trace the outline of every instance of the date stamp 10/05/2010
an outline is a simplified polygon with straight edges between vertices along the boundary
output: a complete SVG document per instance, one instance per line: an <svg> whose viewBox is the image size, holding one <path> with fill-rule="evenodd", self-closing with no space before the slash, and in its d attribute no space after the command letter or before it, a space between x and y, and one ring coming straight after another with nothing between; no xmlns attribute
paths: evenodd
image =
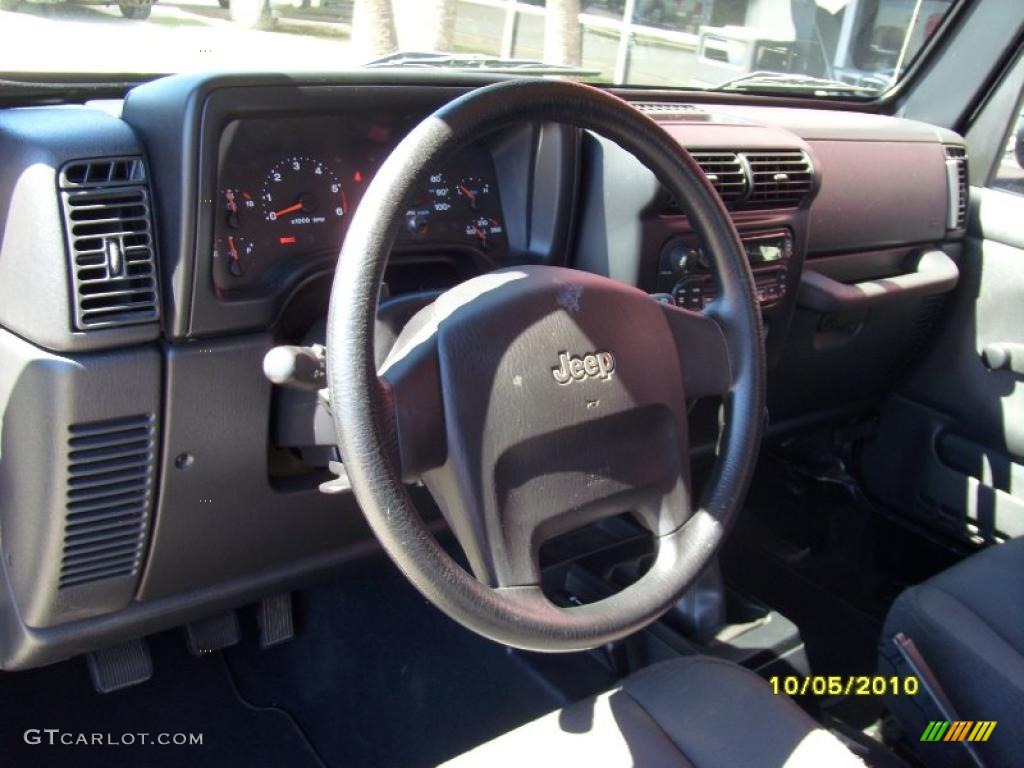
<svg viewBox="0 0 1024 768"><path fill-rule="evenodd" d="M861 675L846 676L840 675L818 675L800 676L772 676L767 679L775 695L804 696L808 695L821 696L870 696L897 695L916 696L920 690L920 681L915 675L901 676Z"/></svg>

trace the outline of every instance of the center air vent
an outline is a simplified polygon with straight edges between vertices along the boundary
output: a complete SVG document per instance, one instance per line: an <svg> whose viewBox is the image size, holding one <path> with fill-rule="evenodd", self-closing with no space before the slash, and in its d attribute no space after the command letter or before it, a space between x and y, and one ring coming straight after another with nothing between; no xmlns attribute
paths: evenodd
<svg viewBox="0 0 1024 768"><path fill-rule="evenodd" d="M750 194L745 202L747 207L787 207L799 205L810 191L813 183L812 169L810 161L806 154L799 150L783 150L781 151L755 152L751 151L742 153L750 171L751 187Z"/></svg>
<svg viewBox="0 0 1024 768"><path fill-rule="evenodd" d="M727 208L757 209L798 206L802 202L813 186L813 173L809 157L801 150L781 150L773 152L717 150L694 150L691 154L716 190ZM681 207L669 194L664 209L664 213L681 213Z"/></svg>
<svg viewBox="0 0 1024 768"><path fill-rule="evenodd" d="M75 303L75 326L79 331L157 321L159 316L151 206L142 161L138 158L114 158L75 162L65 166L60 175L61 194Z"/></svg>
<svg viewBox="0 0 1024 768"><path fill-rule="evenodd" d="M737 154L732 152L710 152L694 151L692 156L716 190L724 203L729 206L740 201L746 196L748 187L747 177L742 164Z"/></svg>
<svg viewBox="0 0 1024 768"><path fill-rule="evenodd" d="M71 425L68 446L68 483L64 545L59 585L62 589L100 580L132 575L138 567L147 530L153 491L155 451L155 426L153 415L143 414L124 418Z"/></svg>

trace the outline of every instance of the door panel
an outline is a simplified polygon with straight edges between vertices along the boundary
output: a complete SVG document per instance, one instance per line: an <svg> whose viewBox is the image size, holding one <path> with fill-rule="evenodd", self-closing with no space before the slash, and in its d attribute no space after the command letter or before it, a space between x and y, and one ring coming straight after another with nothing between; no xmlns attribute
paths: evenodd
<svg viewBox="0 0 1024 768"><path fill-rule="evenodd" d="M863 477L868 492L925 525L967 540L983 541L1024 535L1024 377L1009 366L994 370L987 365L982 353L994 344L1013 351L1013 345L1024 345L1024 196L993 189L972 188L971 223L960 267L960 283L947 302L937 331L923 362L883 405L877 434L865 444L862 456Z"/></svg>

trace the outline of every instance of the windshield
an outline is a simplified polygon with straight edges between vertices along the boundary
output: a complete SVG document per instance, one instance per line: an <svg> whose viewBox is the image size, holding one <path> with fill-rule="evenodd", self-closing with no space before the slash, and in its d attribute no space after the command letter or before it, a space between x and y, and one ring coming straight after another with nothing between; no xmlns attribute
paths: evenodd
<svg viewBox="0 0 1024 768"><path fill-rule="evenodd" d="M0 73L159 74L198 70L331 71L361 66L378 59L380 66L428 66L567 75L591 82L629 86L702 88L872 98L897 82L957 0L529 0L125 0L0 0Z"/></svg>

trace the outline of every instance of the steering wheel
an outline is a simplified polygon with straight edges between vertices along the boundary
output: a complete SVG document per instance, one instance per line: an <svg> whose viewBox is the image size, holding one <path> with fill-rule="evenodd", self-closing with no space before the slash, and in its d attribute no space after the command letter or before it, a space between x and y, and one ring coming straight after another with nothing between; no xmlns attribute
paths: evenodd
<svg viewBox="0 0 1024 768"><path fill-rule="evenodd" d="M327 361L330 402L345 470L370 526L389 556L427 599L467 628L503 644L535 651L570 651L599 646L643 628L667 610L713 556L745 496L759 447L764 413L765 363L760 314L750 269L736 231L715 192L691 157L664 129L623 100L590 86L563 81L515 80L480 88L452 101L425 119L397 146L374 177L350 224L334 279L327 328ZM374 355L375 320L383 275L404 203L423 174L460 149L505 127L532 122L558 122L599 133L632 153L659 177L683 207L715 266L719 295L703 314L662 303L635 288L601 276L553 266L524 266L493 271L453 287L410 320L379 370ZM558 607L542 592L537 550L545 540L599 519L629 511L652 532L657 550L652 566L638 581L604 600L576 607ZM690 495L686 398L722 397L724 420L714 466L699 504ZM459 566L435 540L417 513L403 482L422 477L467 557L472 573Z"/></svg>

